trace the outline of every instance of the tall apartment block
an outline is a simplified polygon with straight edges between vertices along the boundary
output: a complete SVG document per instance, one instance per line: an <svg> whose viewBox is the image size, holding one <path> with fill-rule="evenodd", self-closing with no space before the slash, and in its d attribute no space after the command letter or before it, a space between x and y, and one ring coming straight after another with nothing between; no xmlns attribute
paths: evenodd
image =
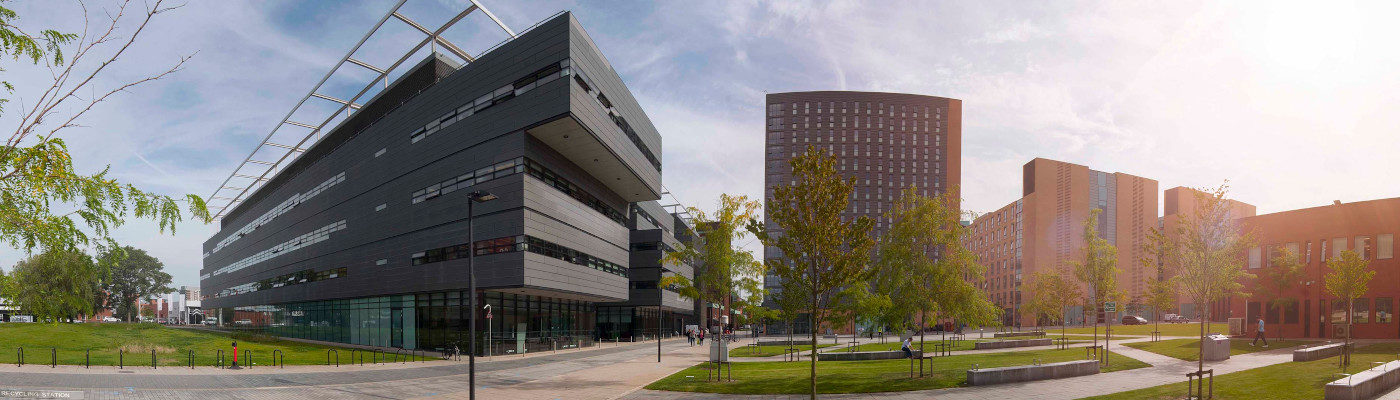
<svg viewBox="0 0 1400 400"><path fill-rule="evenodd" d="M846 216L852 218L867 216L877 221L874 234L882 234L889 224L881 216L891 208L905 188L916 186L926 195L938 194L960 184L962 100L911 94L841 91L812 91L806 92L772 93L766 96L765 200L771 204L776 186L794 184L789 160L812 147L826 152L837 159L837 167L843 176L857 180L855 192ZM773 294L780 290L777 276L767 276L764 287ZM764 259L781 257L776 248L765 248ZM770 229L777 229L772 221L764 221Z"/></svg>
<svg viewBox="0 0 1400 400"><path fill-rule="evenodd" d="M364 345L430 349L465 346L468 319L476 312L479 332L492 334L493 354L511 354L585 345L604 334L636 329L621 325L621 315L644 305L663 314L663 324L679 325L674 313L690 314L694 308L654 285L661 268L653 259L645 271L631 271L641 253L676 244L664 234L672 217L647 204L661 197L661 136L615 71L571 13L561 13L462 65L447 55L433 53L358 107L345 120L296 152L300 154L221 214L221 230L205 242L201 285L205 309L226 325L260 327L275 335ZM476 292L469 291L468 255L474 255ZM474 192L487 192L497 199L476 204L468 215ZM489 305L492 319L484 319L484 305ZM467 306L474 295L479 309Z"/></svg>
<svg viewBox="0 0 1400 400"><path fill-rule="evenodd" d="M1032 294L1023 289L1023 283L1033 274L1040 271L1068 270L1070 261L1080 259L1084 247L1083 224L1093 210L1100 210L1097 228L1100 236L1118 248L1118 266L1123 272L1119 277L1120 287L1129 299L1138 298L1147 292L1145 277L1157 271L1141 263L1147 236L1157 224L1157 181L1124 173L1112 173L1093 170L1085 166L1037 157L1023 166L1023 197L997 210L981 215L972 222L972 249L987 270L983 284L992 301L1003 309L1005 325L1036 325L1036 317L1020 313L1020 307ZM1071 323L1084 320L1083 307L1075 307L1067 313Z"/></svg>

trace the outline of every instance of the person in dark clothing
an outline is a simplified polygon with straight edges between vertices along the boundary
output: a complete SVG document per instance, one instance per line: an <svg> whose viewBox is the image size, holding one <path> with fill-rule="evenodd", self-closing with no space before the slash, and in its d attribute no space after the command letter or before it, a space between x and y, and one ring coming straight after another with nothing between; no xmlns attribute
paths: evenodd
<svg viewBox="0 0 1400 400"><path fill-rule="evenodd" d="M913 358L912 351L912 336L905 339L901 346L901 350L905 353L906 358Z"/></svg>

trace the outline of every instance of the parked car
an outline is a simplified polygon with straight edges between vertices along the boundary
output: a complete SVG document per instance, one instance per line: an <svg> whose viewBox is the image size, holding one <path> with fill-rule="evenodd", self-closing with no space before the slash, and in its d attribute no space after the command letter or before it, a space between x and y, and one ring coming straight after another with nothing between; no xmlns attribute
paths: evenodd
<svg viewBox="0 0 1400 400"><path fill-rule="evenodd" d="M1162 321L1169 323L1184 323L1191 322L1187 318L1178 314L1164 314Z"/></svg>
<svg viewBox="0 0 1400 400"><path fill-rule="evenodd" d="M1147 320L1139 316L1126 315L1122 319L1122 325L1143 325L1147 324Z"/></svg>
<svg viewBox="0 0 1400 400"><path fill-rule="evenodd" d="M102 319L103 322L118 322L121 320L113 316L108 316L103 318Z"/></svg>

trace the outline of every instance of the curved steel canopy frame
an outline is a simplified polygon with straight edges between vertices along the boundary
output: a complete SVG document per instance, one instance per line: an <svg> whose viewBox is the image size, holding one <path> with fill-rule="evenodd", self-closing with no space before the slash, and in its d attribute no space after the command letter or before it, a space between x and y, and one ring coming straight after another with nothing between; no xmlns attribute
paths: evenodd
<svg viewBox="0 0 1400 400"><path fill-rule="evenodd" d="M357 102L378 83L382 81L387 88L390 75L414 54L431 43L435 51L439 47L469 63L477 59L440 35L473 11L481 11L510 37L500 43L511 41L518 35L476 0L470 0L471 5L436 29L431 31L398 11L408 0L399 0L335 65L272 129L237 167L207 199L211 209L218 208L214 215L214 219L222 219L231 210L272 177L279 168L294 160L312 144L320 140L319 134L343 112L347 118L362 106ZM390 18L398 19L426 36L386 69L352 58L358 50L379 31ZM323 85L347 62L375 73L374 78L369 80L359 92L348 99L342 99L320 93ZM298 122L291 119L312 97L338 104L338 108L319 123ZM294 144L272 142L273 136L286 125L307 129L307 134ZM273 147L282 150L281 156L272 161L255 159L259 151ZM485 52L489 52L501 44L497 44Z"/></svg>

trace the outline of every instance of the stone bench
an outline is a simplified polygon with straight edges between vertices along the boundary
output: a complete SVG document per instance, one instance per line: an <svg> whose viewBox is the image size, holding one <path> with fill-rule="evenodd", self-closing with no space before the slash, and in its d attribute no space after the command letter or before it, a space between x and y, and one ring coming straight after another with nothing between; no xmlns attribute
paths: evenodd
<svg viewBox="0 0 1400 400"><path fill-rule="evenodd" d="M1400 361L1392 361L1329 383L1325 386L1324 399L1329 400L1357 400L1370 399L1390 391L1400 385Z"/></svg>
<svg viewBox="0 0 1400 400"><path fill-rule="evenodd" d="M1030 332L1010 332L994 333L994 338L1009 337L1032 336L1045 336L1047 332L1041 331L1032 331Z"/></svg>
<svg viewBox="0 0 1400 400"><path fill-rule="evenodd" d="M906 358L905 353L900 349L895 351L876 351L850 352L838 351L826 353L818 353L818 361L859 361L878 360L901 359ZM917 350L913 350L913 357L918 358L922 357L922 353Z"/></svg>
<svg viewBox="0 0 1400 400"><path fill-rule="evenodd" d="M805 345L811 345L811 339L795 339L790 342L787 340L760 340L756 343L760 346L787 346L790 344L794 346ZM823 342L818 341L819 346Z"/></svg>
<svg viewBox="0 0 1400 400"><path fill-rule="evenodd" d="M1053 344L1052 339L1048 338L1043 338L1039 339L1007 340L996 341L974 342L974 350L995 349L1019 347L1044 346L1048 346Z"/></svg>
<svg viewBox="0 0 1400 400"><path fill-rule="evenodd" d="M1293 353L1293 361L1298 362L1310 361L1337 356L1341 353L1344 343L1334 343L1324 345L1309 347L1296 350Z"/></svg>
<svg viewBox="0 0 1400 400"><path fill-rule="evenodd" d="M1098 360L1081 360L1075 361L1043 364L968 370L967 375L967 381L970 386L977 386L1062 378L1096 374L1100 372L1100 366Z"/></svg>

